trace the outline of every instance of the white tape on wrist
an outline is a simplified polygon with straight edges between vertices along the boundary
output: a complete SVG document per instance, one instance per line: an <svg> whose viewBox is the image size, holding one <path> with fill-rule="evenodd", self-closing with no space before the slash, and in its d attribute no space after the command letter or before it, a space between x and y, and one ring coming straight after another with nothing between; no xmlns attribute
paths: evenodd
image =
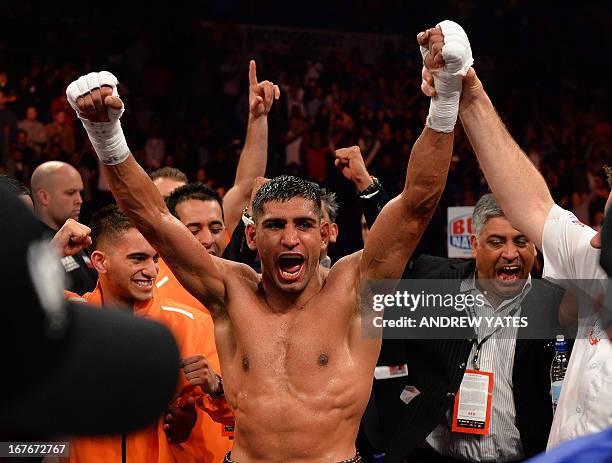
<svg viewBox="0 0 612 463"><path fill-rule="evenodd" d="M79 116L93 146L102 163L109 165L115 165L125 161L128 157L130 153L119 119L109 122L93 122Z"/></svg>
<svg viewBox="0 0 612 463"><path fill-rule="evenodd" d="M466 75L473 62L471 49L467 35L460 25L452 21L444 20L436 26L441 29L444 36L444 42L442 53L445 65L443 69L433 73L436 96L431 98L429 112L426 122L427 126L438 132L448 133L453 132L456 123L459 107L459 103L462 87L462 77ZM423 61L429 52L427 48L421 47Z"/></svg>
<svg viewBox="0 0 612 463"><path fill-rule="evenodd" d="M109 122L92 122L81 115L78 108L77 99L102 86L111 86L113 96L118 96L117 86L118 82L116 78L112 73L105 71L97 73L91 73L80 77L69 85L66 91L68 102L76 112L83 125L96 152L102 163L109 165L115 165L124 161L128 158L130 151L119 120L124 111L123 107L119 109L107 108Z"/></svg>

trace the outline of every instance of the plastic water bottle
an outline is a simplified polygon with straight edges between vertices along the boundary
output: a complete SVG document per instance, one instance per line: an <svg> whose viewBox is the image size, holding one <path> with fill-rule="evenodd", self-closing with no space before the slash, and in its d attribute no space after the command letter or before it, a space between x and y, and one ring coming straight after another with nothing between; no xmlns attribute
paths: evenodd
<svg viewBox="0 0 612 463"><path fill-rule="evenodd" d="M554 414L556 410L560 395L568 364L567 349L567 344L563 335L557 335L555 346L555 355L552 362L550 371L551 383L551 389L553 413Z"/></svg>

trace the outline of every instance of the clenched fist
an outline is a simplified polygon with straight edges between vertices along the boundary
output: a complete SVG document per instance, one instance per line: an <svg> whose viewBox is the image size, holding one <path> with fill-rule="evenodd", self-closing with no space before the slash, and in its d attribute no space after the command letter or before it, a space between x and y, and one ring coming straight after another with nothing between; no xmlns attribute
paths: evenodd
<svg viewBox="0 0 612 463"><path fill-rule="evenodd" d="M195 387L199 386L203 391L205 393L211 395L218 395L221 391L221 382L219 377L210 366L206 357L202 355L197 355L184 359L182 362L182 368L190 384Z"/></svg>
<svg viewBox="0 0 612 463"><path fill-rule="evenodd" d="M55 235L51 241L51 245L55 247L59 251L62 256L71 256L79 252L83 249L91 245L92 241L90 236L91 232L90 228L78 222L73 219L69 218Z"/></svg>
<svg viewBox="0 0 612 463"><path fill-rule="evenodd" d="M353 146L348 148L342 148L335 151L335 164L346 178L355 184L359 192L363 191L373 182L367 170L359 147L357 146Z"/></svg>
<svg viewBox="0 0 612 463"><path fill-rule="evenodd" d="M124 106L118 94L117 87L118 83L117 79L112 73L105 71L90 73L75 80L67 88L66 93L69 104L77 113L99 158L104 164L111 165L118 164L126 160L129 155L129 149L119 120L124 110Z"/></svg>

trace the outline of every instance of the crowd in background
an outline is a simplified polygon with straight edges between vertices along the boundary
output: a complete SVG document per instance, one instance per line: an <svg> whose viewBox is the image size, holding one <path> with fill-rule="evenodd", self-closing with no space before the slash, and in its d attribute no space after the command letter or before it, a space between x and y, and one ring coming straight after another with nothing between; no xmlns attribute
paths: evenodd
<svg viewBox="0 0 612 463"><path fill-rule="evenodd" d="M111 198L84 130L65 100L65 86L82 71L108 69L121 78L120 92L129 109L122 119L134 156L149 171L165 166L179 167L190 177L223 192L231 186L247 123L247 60L255 57L260 77L276 81L283 94L270 115L268 177L287 172L308 177L339 193L341 208L339 226L358 227L359 215L353 188L333 167L333 149L359 144L370 174L377 177L392 196L400 192L411 149L424 123L429 102L420 92L421 57L413 39L422 22L411 17L401 31L400 43L388 42L374 60L365 60L359 48L345 55L332 51L325 54L297 46L248 50L237 24L225 21L209 21L204 12L197 16L185 11L149 21L112 20L94 25L86 15L79 19L67 15L57 22L27 3L7 7L8 25L0 40L0 171L28 185L33 168L47 160L63 160L80 171L85 185L83 219ZM608 191L601 166L612 163L612 125L607 97L597 79L598 71L587 69L590 53L569 37L555 37L547 56L529 48L529 39L540 39L550 32L542 6L528 16L512 1L484 8L474 2L460 2L453 12L462 15L466 28L490 14L499 25L515 20L528 34L508 38L511 26L503 27L486 40L476 39L475 66L515 139L543 174L557 204L572 210L580 220L598 229ZM449 178L440 208L423 240L423 247L435 254L445 253L445 207L471 205L488 189L467 138L458 128ZM336 23L338 30L349 25L361 32L380 32L357 18L382 16L386 11L366 2L356 4L344 23ZM362 246L357 233L344 239L342 254ZM233 11L216 5L212 19L223 19ZM397 18L387 20L384 32L397 32ZM575 34L587 27L578 16ZM473 31L473 36L484 36L484 29ZM104 37L97 36L103 26L108 29ZM248 22L248 14L235 19ZM573 64L573 56L585 63ZM323 27L335 27L323 21Z"/></svg>

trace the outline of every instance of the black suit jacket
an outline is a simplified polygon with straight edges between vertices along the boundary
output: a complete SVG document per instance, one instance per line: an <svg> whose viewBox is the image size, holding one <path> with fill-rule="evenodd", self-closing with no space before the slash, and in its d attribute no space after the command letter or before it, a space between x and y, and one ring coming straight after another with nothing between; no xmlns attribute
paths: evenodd
<svg viewBox="0 0 612 463"><path fill-rule="evenodd" d="M408 376L394 379L375 380L370 405L362 423L362 430L370 442L382 441L387 462L398 462L411 453L444 418L458 391L472 346L472 339L404 339L383 341L378 365L408 365ZM542 340L522 339L520 327L515 350L513 373L513 386L516 414L516 423L520 433L523 449L526 457L539 453L545 449L552 420L549 371L554 353L554 347L550 339ZM460 280L467 278L475 270L475 261L442 258L422 255L407 268L404 278L438 279L455 279L457 292ZM522 302L521 315L547 312L550 319L558 320L556 315L564 290L544 280L532 280L532 289ZM400 400L400 395L406 385L415 386L421 393L407 404ZM550 331L562 332L558 325ZM374 407L377 413L371 412Z"/></svg>

